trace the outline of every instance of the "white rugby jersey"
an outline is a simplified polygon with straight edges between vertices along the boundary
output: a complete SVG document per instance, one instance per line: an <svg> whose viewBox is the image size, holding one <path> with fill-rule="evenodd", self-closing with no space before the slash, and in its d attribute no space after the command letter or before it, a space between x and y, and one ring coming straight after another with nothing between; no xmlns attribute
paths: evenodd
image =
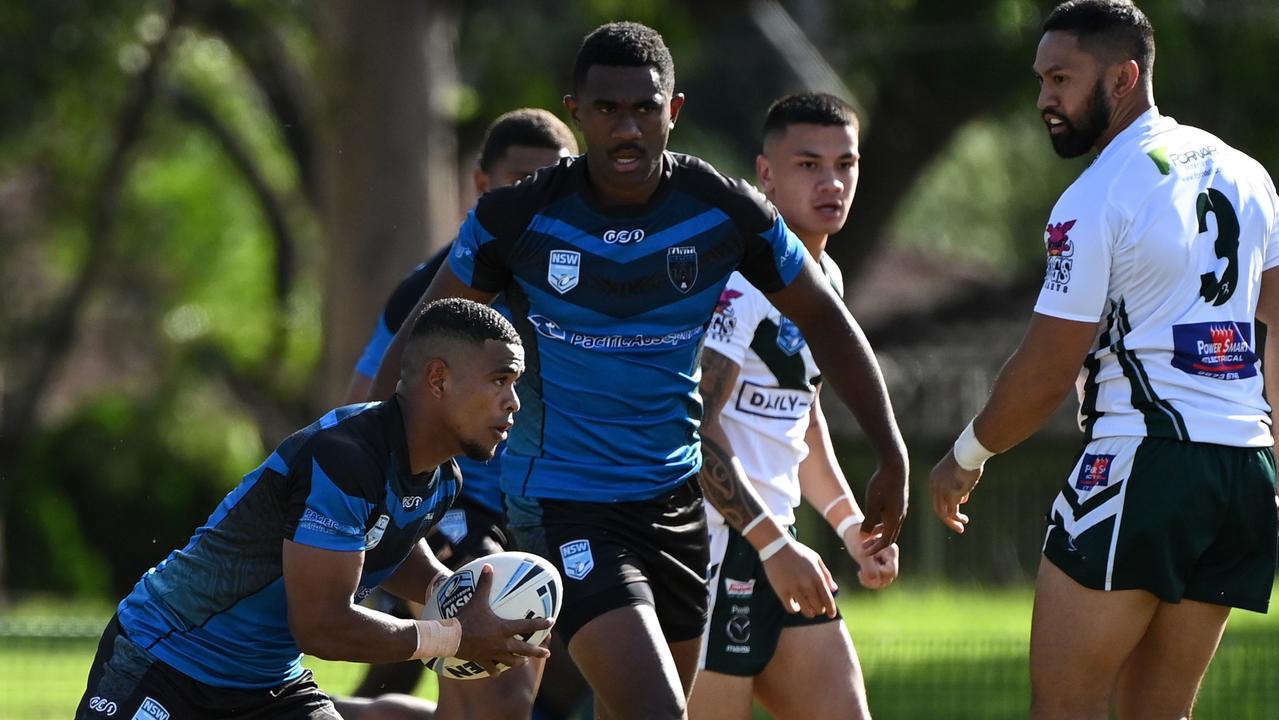
<svg viewBox="0 0 1279 720"><path fill-rule="evenodd" d="M1050 316L1099 324L1097 341L1086 359L1078 381L1080 427L1089 437L1150 436L1235 446L1272 446L1254 323L1262 272L1279 264L1279 204L1272 181L1260 164L1205 131L1179 124L1151 108L1111 141L1057 202L1044 233L1049 265L1035 311Z"/></svg>
<svg viewBox="0 0 1279 720"><path fill-rule="evenodd" d="M704 347L715 351L737 364L740 369L735 385L722 410L721 423L746 474L772 514L785 524L794 523L794 509L802 499L798 479L798 464L807 456L808 448L804 439L820 376L809 349L797 326L771 305L766 296L735 272L723 291L707 331ZM838 294L842 296L842 281L837 266L823 254L821 265ZM723 523L721 516L707 503L708 520L713 523Z"/></svg>

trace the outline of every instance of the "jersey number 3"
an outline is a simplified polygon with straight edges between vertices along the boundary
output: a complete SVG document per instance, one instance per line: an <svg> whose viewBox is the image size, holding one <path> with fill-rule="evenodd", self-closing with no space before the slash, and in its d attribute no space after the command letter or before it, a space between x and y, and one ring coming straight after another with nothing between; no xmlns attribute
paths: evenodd
<svg viewBox="0 0 1279 720"><path fill-rule="evenodd" d="M1217 237L1214 243L1214 252L1219 261L1217 265L1221 275L1212 270L1201 275L1200 295L1204 301L1219 307L1229 301L1236 289L1238 276L1239 223L1234 208L1224 194L1213 188L1198 195L1196 206L1199 234L1207 232L1207 217L1210 213L1216 216L1217 226Z"/></svg>

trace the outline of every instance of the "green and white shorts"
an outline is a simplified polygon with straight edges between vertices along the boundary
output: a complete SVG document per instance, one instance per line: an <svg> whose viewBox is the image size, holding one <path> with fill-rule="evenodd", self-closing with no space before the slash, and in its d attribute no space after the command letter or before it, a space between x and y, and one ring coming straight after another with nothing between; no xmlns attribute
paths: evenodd
<svg viewBox="0 0 1279 720"><path fill-rule="evenodd" d="M1270 448L1231 447L1158 438L1116 437L1095 440L1087 445L1049 511L1043 555L1083 586L1100 590L1143 589L1172 604L1184 598L1266 613L1275 575L1277 546L1274 456Z"/></svg>
<svg viewBox="0 0 1279 720"><path fill-rule="evenodd" d="M842 621L842 616L809 618L786 611L769 583L757 551L736 531L724 524L714 524L709 529L711 566L709 583L710 593L710 618L704 632L700 665L702 669L729 675L752 677L761 673L772 659L782 632L786 628ZM795 537L794 527L787 529Z"/></svg>

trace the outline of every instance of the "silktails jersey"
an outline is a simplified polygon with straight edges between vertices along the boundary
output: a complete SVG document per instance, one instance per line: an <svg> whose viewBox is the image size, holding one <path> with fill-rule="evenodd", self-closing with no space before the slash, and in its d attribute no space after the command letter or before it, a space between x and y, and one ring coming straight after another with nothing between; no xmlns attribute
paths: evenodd
<svg viewBox="0 0 1279 720"><path fill-rule="evenodd" d="M794 523L794 509L801 501L798 467L809 452L805 437L820 381L819 370L798 327L778 311L761 292L748 283L739 273L734 273L722 293L706 335L705 348L719 353L739 367L738 379L721 412L721 424L745 473L771 513L786 524ZM839 296L843 295L842 277L837 266L824 254L820 263ZM724 522L718 512L707 505L708 520L715 523Z"/></svg>
<svg viewBox="0 0 1279 720"><path fill-rule="evenodd" d="M412 312L448 256L449 248L445 247L428 260L415 268L396 288L388 299L378 323L357 364L356 371L370 380L374 377L394 336ZM462 455L455 458L465 480L461 496L498 516L504 515L502 496L499 485L500 463L495 459L488 462L475 461ZM491 306L509 319L511 314L500 295ZM505 441L497 446L495 458L500 457L505 446Z"/></svg>
<svg viewBox="0 0 1279 720"><path fill-rule="evenodd" d="M1097 338L1079 377L1080 425L1090 439L1117 436L1157 437L1234 446L1264 447L1272 444L1254 323L1262 272L1279 264L1278 203L1271 179L1258 163L1205 131L1179 124L1152 108L1117 136L1056 203L1045 233L1049 267L1035 312L1082 322L1099 322Z"/></svg>
<svg viewBox="0 0 1279 720"><path fill-rule="evenodd" d="M118 608L119 620L130 640L148 653L198 681L224 688L262 688L281 684L302 674L301 655L290 631L282 569L283 540L332 551L364 552L364 564L355 600L363 598L397 569L414 545L451 505L461 485L456 466L450 461L430 473L411 475L403 421L397 400L338 408L288 438L229 494L187 544L146 573Z"/></svg>
<svg viewBox="0 0 1279 720"><path fill-rule="evenodd" d="M791 284L803 265L805 250L764 197L744 182L730 180L696 157L665 152L660 186L646 205L621 209L599 207L590 189L585 156L565 159L520 184L485 194L463 225L448 261L459 280L487 292L504 291L526 351L526 373L517 386L522 404L502 460L502 490L513 495L598 502L643 500L657 497L691 478L700 468L699 354L706 326L733 270L767 293Z"/></svg>

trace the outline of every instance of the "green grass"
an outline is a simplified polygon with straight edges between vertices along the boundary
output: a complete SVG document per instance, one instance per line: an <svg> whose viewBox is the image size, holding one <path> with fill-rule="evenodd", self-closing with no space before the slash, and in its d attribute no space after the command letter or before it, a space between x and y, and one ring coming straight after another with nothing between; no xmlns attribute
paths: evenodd
<svg viewBox="0 0 1279 720"><path fill-rule="evenodd" d="M877 594L849 588L840 603L863 663L873 711L878 720L930 718L986 720L1024 717L1028 700L1027 661L1031 599L1030 589L1013 590L917 588L903 582ZM0 616L0 719L68 718L82 691L99 632L111 608L42 600L14 607ZM1201 695L1198 717L1267 720L1279 717L1279 622L1272 616L1235 612ZM307 660L321 686L336 694L351 689L363 671L360 665ZM418 691L424 698L435 695L434 683L428 681ZM58 628L71 628L79 638L59 637ZM25 637L13 637L13 631L21 629ZM1279 609L1279 590L1273 604Z"/></svg>

